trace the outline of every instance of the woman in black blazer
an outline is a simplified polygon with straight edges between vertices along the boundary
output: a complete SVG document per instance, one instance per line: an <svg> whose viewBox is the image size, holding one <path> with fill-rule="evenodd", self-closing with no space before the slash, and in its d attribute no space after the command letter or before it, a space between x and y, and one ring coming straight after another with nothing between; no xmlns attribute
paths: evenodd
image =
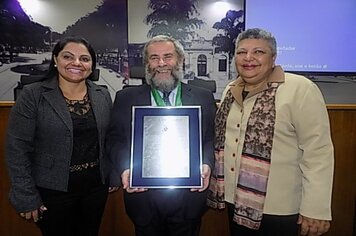
<svg viewBox="0 0 356 236"><path fill-rule="evenodd" d="M97 235L108 194L108 186L104 183L109 171L105 163L104 148L104 141L109 120L112 101L107 89L94 84L91 80L96 67L96 58L94 50L85 39L78 37L69 37L61 40L54 47L48 74L44 80L25 86L10 114L6 149L8 169L11 180L10 201L21 216L29 220L33 219L39 226L43 235Z"/></svg>

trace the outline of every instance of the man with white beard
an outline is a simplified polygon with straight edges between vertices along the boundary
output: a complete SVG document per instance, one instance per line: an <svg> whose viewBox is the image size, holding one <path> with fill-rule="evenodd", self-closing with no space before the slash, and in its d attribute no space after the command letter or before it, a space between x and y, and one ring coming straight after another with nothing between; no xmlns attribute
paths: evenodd
<svg viewBox="0 0 356 236"><path fill-rule="evenodd" d="M214 149L213 145L214 133L214 121L216 106L213 95L210 91L182 83L183 73L184 49L178 41L165 35L159 35L147 42L144 48L144 58L146 83L140 86L127 88L117 92L111 117L111 123L107 140L107 152L113 162L112 166L111 183L115 184L114 188L123 185L126 212L135 225L135 233L139 236L168 236L172 235L179 236L199 235L201 218L206 209L206 195L211 171L214 166ZM202 114L201 136L202 140L202 169L203 187L198 189L157 189L129 188L130 165L132 106L200 106Z"/></svg>

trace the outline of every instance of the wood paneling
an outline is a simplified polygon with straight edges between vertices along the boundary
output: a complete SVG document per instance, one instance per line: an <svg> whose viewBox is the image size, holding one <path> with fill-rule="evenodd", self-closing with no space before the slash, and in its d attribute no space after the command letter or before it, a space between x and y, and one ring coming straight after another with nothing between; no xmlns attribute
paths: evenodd
<svg viewBox="0 0 356 236"><path fill-rule="evenodd" d="M354 212L356 200L356 119L356 109L353 110L349 109L340 109L332 110L328 109L329 113L332 137L334 145L335 159L335 166L333 190L332 207L333 219L330 231L327 235L339 235L352 236L352 233L354 225L355 212Z"/></svg>
<svg viewBox="0 0 356 236"><path fill-rule="evenodd" d="M40 235L39 231L36 226L32 223L20 218L16 212L11 206L8 199L9 185L9 180L7 172L4 154L5 139L6 133L8 116L12 105L11 103L2 103L0 107L0 220L0 235L7 236L15 236Z"/></svg>
<svg viewBox="0 0 356 236"><path fill-rule="evenodd" d="M332 138L334 143L335 151L335 168L332 209L333 211L333 220L331 228L326 236L352 236L355 222L356 178L356 106L352 105L329 105L328 109L331 125ZM34 224L19 217L8 201L9 181L4 158L4 147L8 116L13 103L0 103L0 235L13 236L39 236L40 232ZM101 236L121 235L128 236L134 235L134 229L132 224L125 213L122 194L122 190L109 195L104 215L100 235ZM201 236L228 236L228 228L227 211L222 211L209 210L203 217L201 232Z"/></svg>

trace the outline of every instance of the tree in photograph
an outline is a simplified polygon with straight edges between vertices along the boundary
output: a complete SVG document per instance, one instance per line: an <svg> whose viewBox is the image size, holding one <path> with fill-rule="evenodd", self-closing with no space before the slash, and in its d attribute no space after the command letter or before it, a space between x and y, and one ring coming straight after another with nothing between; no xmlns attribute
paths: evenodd
<svg viewBox="0 0 356 236"><path fill-rule="evenodd" d="M148 32L148 37L153 37L157 35L163 34L171 36L183 43L185 40L195 38L196 34L194 30L199 28L205 23L196 16L199 16L196 5L198 1L196 0L149 0L148 8L152 10L152 13L148 14L145 19L145 23L152 26Z"/></svg>
<svg viewBox="0 0 356 236"><path fill-rule="evenodd" d="M223 32L216 35L213 39L213 45L216 46L216 52L225 52L229 53L229 57L230 63L234 54L236 37L243 31L244 27L244 12L241 10L238 11L234 10L229 10L226 14L225 18L221 19L221 21L214 23L213 28Z"/></svg>
<svg viewBox="0 0 356 236"><path fill-rule="evenodd" d="M106 67L116 72L124 72L123 64L127 56L127 49L128 45L127 38L127 0L105 0L96 7L96 11L87 14L79 19L71 25L66 28L64 35L81 35L87 39L94 46L97 56L98 64Z"/></svg>
<svg viewBox="0 0 356 236"><path fill-rule="evenodd" d="M0 60L8 62L8 63L13 62L15 56L17 52L30 52L34 53L38 50L43 50L46 46L44 43L45 37L45 33L48 28L37 23L32 21L32 20L24 11L18 1L12 0L5 1L0 1L0 27L1 31L0 44L0 56L1 56ZM8 58L5 59L5 53Z"/></svg>
<svg viewBox="0 0 356 236"><path fill-rule="evenodd" d="M81 35L89 40L98 53L106 53L116 51L121 54L127 47L127 0L105 0L96 7L96 11L87 14L79 19L71 25L66 28L64 35Z"/></svg>

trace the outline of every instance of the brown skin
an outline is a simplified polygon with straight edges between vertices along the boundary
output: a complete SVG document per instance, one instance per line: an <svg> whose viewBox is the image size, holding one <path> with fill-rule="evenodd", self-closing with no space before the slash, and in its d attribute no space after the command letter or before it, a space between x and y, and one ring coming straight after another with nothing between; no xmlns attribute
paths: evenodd
<svg viewBox="0 0 356 236"><path fill-rule="evenodd" d="M241 41L236 49L235 62L236 67L241 77L246 83L246 89L250 90L262 83L267 79L269 75L273 70L274 65L276 57L272 52L267 41L260 39L246 39Z"/></svg>
<svg viewBox="0 0 356 236"><path fill-rule="evenodd" d="M65 97L69 99L76 100L81 100L87 94L87 89L85 81L89 76L92 72L92 60L89 52L85 45L78 43L69 42L58 55L58 56L54 58L55 63L58 70L58 74L59 86L63 93ZM20 216L28 220L33 219L36 223L40 218L41 213L48 209L43 205L39 208L28 212L24 212L20 213ZM117 190L117 188L110 188L109 191L110 192Z"/></svg>
<svg viewBox="0 0 356 236"><path fill-rule="evenodd" d="M69 42L63 49L54 59L59 73L58 77L59 79L59 85L65 97L75 100L79 100L83 98L86 94L87 90L85 82L86 80L92 72L92 60L89 52L85 45L78 43Z"/></svg>
<svg viewBox="0 0 356 236"><path fill-rule="evenodd" d="M248 91L256 87L268 79L269 75L272 73L275 63L276 55L273 55L272 51L267 41L263 39L245 39L240 41L236 49L235 60L235 64L238 72L242 79L246 82L245 89ZM329 230L330 226L330 221L310 218L299 214L299 218L297 222L301 228L301 235L306 236L318 236L324 234Z"/></svg>

